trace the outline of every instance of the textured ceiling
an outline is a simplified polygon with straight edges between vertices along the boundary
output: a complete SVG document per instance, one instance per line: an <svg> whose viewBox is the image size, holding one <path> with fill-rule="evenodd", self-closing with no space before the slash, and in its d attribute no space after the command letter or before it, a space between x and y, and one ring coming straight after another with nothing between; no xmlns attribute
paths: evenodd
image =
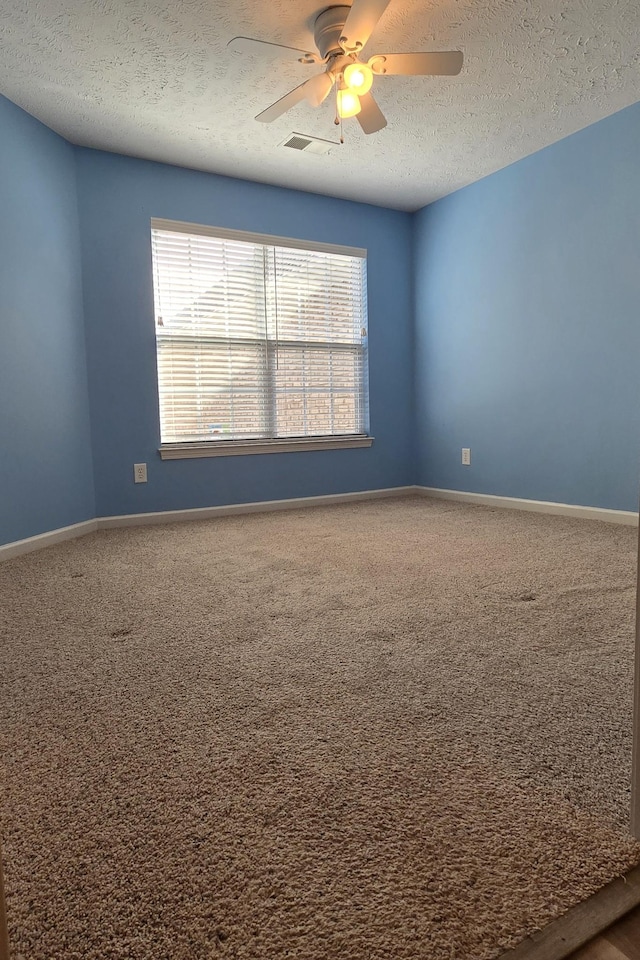
<svg viewBox="0 0 640 960"><path fill-rule="evenodd" d="M314 156L279 146L292 131L335 140L333 98L315 110L304 101L272 124L260 124L253 117L321 67L244 59L225 46L237 34L303 47L313 46L312 22L325 5L312 0L6 0L0 6L0 92L74 143L204 170L409 210L420 207L640 99L640 3L631 0L391 0L364 53L461 49L466 59L458 77L380 77L375 80L374 94L389 121L386 129L366 137L355 120L344 121L345 143L324 156Z"/></svg>

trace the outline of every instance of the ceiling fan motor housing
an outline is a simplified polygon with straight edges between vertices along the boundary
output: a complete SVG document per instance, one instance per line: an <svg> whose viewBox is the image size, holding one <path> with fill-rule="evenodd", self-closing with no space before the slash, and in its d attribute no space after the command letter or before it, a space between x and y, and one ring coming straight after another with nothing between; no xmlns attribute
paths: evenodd
<svg viewBox="0 0 640 960"><path fill-rule="evenodd" d="M334 6L326 9L320 13L316 19L314 27L314 39L321 58L325 59L331 55L344 54L339 42L343 32L344 26L351 7L347 6Z"/></svg>

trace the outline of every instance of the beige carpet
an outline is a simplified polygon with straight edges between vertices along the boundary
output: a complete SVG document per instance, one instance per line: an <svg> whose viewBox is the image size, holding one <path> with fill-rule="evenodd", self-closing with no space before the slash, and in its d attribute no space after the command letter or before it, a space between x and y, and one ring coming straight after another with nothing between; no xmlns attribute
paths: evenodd
<svg viewBox="0 0 640 960"><path fill-rule="evenodd" d="M626 834L630 766L634 589L636 531L627 527L412 499L103 532L0 565L0 815L4 840L13 957L23 960L200 960L204 958L325 960L489 960L640 861L640 847Z"/></svg>

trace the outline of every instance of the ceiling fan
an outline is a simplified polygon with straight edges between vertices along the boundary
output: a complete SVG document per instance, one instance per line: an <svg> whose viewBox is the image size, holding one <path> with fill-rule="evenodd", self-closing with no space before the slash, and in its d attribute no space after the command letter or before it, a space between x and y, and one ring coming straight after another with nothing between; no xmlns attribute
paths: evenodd
<svg viewBox="0 0 640 960"><path fill-rule="evenodd" d="M462 67L463 55L460 51L405 53L376 55L365 61L359 59L361 52L391 0L355 0L351 6L342 5L325 8L315 19L314 30L315 52L245 37L234 37L227 46L240 53L268 58L292 58L305 65L324 64L326 69L302 83L259 114L255 119L267 123L275 120L303 99L315 107L324 102L335 83L337 112L336 123L345 118L355 116L365 134L372 134L382 129L388 123L370 91L375 76L410 75L457 75Z"/></svg>

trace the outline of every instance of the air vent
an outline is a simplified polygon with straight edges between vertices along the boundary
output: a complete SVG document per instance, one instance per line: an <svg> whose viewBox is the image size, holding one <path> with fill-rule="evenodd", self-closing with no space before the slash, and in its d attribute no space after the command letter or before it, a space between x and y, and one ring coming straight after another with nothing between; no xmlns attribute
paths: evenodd
<svg viewBox="0 0 640 960"><path fill-rule="evenodd" d="M334 141L330 141L293 132L281 145L299 151L304 151L311 154L320 155L328 154L332 146L334 146Z"/></svg>
<svg viewBox="0 0 640 960"><path fill-rule="evenodd" d="M284 143L284 146L289 147L293 149L299 150L303 150L311 145L312 141L301 136L294 135Z"/></svg>

